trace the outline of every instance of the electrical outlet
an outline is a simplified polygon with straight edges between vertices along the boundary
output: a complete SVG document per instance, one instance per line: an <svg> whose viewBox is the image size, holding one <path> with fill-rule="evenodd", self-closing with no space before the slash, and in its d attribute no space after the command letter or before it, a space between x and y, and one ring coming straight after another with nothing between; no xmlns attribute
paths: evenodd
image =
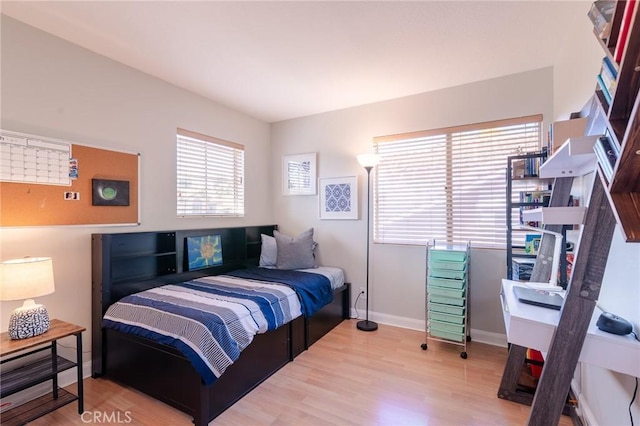
<svg viewBox="0 0 640 426"><path fill-rule="evenodd" d="M360 292L361 298L365 299L367 298L366 289L365 287L360 287Z"/></svg>

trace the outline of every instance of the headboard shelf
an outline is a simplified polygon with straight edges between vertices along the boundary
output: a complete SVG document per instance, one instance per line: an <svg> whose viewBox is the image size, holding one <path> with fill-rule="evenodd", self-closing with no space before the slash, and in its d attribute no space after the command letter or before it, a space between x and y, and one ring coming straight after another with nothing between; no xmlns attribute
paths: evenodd
<svg viewBox="0 0 640 426"><path fill-rule="evenodd" d="M101 307L97 312L103 312L123 295L129 294L132 289L142 290L156 286L158 282L171 283L195 278L206 275L216 275L251 265L258 265L261 247L261 234L273 235L276 225L224 228L206 228L150 232L112 233L92 234L92 283L94 294L101 294L93 301L99 300ZM220 240L222 251L222 263L196 270L190 270L187 253L187 238L192 237L206 237L214 236Z"/></svg>

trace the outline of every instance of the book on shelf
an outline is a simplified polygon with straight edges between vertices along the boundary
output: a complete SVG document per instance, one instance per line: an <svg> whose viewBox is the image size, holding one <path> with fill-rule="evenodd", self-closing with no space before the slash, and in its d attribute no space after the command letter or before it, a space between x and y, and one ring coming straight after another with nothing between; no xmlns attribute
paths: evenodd
<svg viewBox="0 0 640 426"><path fill-rule="evenodd" d="M610 181L614 170L618 155L612 146L612 145L608 137L599 137L594 146L594 150L600 164L601 168L605 175L608 181Z"/></svg>
<svg viewBox="0 0 640 426"><path fill-rule="evenodd" d="M617 68L607 55L603 59L603 65L606 66L607 70L612 76L614 80L617 79L618 73L618 72Z"/></svg>
<svg viewBox="0 0 640 426"><path fill-rule="evenodd" d="M551 194L551 190L537 190L533 191L519 191L519 201L521 205L519 211L519 224L525 224L536 227L539 225L538 222L525 222L523 212L527 210L542 207L548 207L550 202ZM529 205L522 205L523 204L531 204Z"/></svg>
<svg viewBox="0 0 640 426"><path fill-rule="evenodd" d="M611 104L611 99L612 101L611 95L608 90L606 85L601 75L597 76L598 85L606 100L608 104Z"/></svg>
<svg viewBox="0 0 640 426"><path fill-rule="evenodd" d="M619 33L614 52L614 60L619 64L622 60L627 43L632 20L635 11L636 5L636 0L627 0L625 6L621 23Z"/></svg>
<svg viewBox="0 0 640 426"><path fill-rule="evenodd" d="M529 254L537 254L539 247L541 239L541 235L539 234L526 234L525 239L525 252Z"/></svg>
<svg viewBox="0 0 640 426"><path fill-rule="evenodd" d="M612 138L608 128L606 128L603 137L604 137L608 138L610 146L611 146L617 157L620 155L620 147L614 139Z"/></svg>
<svg viewBox="0 0 640 426"><path fill-rule="evenodd" d="M603 63L600 75L607 90L610 95L613 95L615 91L617 82L617 72L613 66L606 57L603 59Z"/></svg>
<svg viewBox="0 0 640 426"><path fill-rule="evenodd" d="M611 23L615 6L615 0L598 0L593 3L588 13L588 15L594 26L596 32L601 39L605 39L609 36Z"/></svg>

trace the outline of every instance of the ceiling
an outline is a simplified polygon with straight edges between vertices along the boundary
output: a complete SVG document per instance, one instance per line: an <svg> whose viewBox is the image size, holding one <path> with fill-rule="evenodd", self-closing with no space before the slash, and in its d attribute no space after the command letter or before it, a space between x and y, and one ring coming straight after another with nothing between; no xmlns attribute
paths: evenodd
<svg viewBox="0 0 640 426"><path fill-rule="evenodd" d="M581 20L587 19L588 1L362 1L87 1L1 1L2 13L129 66L264 121L273 122L450 87L553 65L566 34Z"/></svg>

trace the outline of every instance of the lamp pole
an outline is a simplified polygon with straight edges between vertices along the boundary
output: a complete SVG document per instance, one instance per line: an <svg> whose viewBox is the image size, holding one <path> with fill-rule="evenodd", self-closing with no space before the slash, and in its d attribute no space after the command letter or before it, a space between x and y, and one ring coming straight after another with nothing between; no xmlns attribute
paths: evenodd
<svg viewBox="0 0 640 426"><path fill-rule="evenodd" d="M370 239L369 237L370 229L370 173L374 166L365 166L367 173L367 236L366 265L366 320L357 322L357 329L364 331L375 331L378 327L377 323L369 320L369 310L368 306L369 294L369 261Z"/></svg>

